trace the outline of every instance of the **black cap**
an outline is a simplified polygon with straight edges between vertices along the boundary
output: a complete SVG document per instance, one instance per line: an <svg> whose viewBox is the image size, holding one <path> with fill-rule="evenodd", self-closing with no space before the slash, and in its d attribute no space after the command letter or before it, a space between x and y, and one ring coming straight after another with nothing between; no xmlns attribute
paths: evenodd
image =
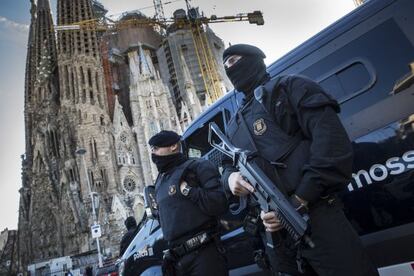
<svg viewBox="0 0 414 276"><path fill-rule="evenodd" d="M262 50L255 46L246 44L236 44L227 48L223 53L223 61L225 61L228 57L233 55L248 56L257 56L262 58L263 59L266 57Z"/></svg>
<svg viewBox="0 0 414 276"><path fill-rule="evenodd" d="M162 131L156 134L149 139L148 144L151 146L163 147L167 147L175 144L180 141L181 137L180 135L173 131L163 130Z"/></svg>

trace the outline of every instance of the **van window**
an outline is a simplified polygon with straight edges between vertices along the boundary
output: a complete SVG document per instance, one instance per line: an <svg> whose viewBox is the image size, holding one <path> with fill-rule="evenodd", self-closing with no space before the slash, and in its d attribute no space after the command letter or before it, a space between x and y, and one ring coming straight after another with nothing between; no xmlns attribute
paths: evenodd
<svg viewBox="0 0 414 276"><path fill-rule="evenodd" d="M194 148L189 148L188 151L188 156L191 157L201 158L202 157L202 153L201 150Z"/></svg>
<svg viewBox="0 0 414 276"><path fill-rule="evenodd" d="M187 152L189 157L202 157L207 159L214 163L219 167L221 166L221 153L217 152L217 150L213 150L212 146L209 144L208 140L209 122L215 122L224 133L225 131L225 123L227 122L227 118L229 118L229 113L228 109L223 111L220 111L209 120L202 124L200 128L197 130L190 136L186 140Z"/></svg>
<svg viewBox="0 0 414 276"><path fill-rule="evenodd" d="M341 103L354 97L366 91L371 88L375 81L375 74L371 65L367 61L357 60L353 60L336 68L318 80L319 84L330 94Z"/></svg>

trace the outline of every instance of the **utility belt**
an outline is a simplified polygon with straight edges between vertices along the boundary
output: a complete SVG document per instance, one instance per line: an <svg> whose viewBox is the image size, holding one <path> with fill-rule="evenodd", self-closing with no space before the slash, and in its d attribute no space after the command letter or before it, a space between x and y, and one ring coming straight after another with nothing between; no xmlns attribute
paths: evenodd
<svg viewBox="0 0 414 276"><path fill-rule="evenodd" d="M162 267L163 275L168 276L176 276L176 265L179 260L184 256L190 253L207 245L216 240L217 240L218 234L216 231L202 231L190 238L182 242L172 246L171 248L163 251L164 255L163 256L163 260Z"/></svg>
<svg viewBox="0 0 414 276"><path fill-rule="evenodd" d="M164 251L164 255L171 255L177 259L182 257L204 246L209 243L214 241L217 237L217 233L207 231L203 231L188 239L184 241L183 242L173 246L169 249Z"/></svg>

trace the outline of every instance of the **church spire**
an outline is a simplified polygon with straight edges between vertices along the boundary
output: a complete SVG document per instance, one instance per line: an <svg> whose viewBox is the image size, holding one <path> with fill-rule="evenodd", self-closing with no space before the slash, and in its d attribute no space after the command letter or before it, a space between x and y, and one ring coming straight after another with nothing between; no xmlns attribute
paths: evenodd
<svg viewBox="0 0 414 276"><path fill-rule="evenodd" d="M29 32L28 51L26 69L26 106L29 107L33 104L37 103L43 99L49 98L48 96L56 91L46 91L39 88L40 85L44 86L48 86L47 81L54 77L55 69L57 61L56 50L56 44L53 26L53 22L49 0L31 0L31 12L32 18Z"/></svg>
<svg viewBox="0 0 414 276"><path fill-rule="evenodd" d="M37 3L35 29L36 27L35 36L36 58L36 66L38 66L40 62L42 57L43 47L47 47L46 51L50 54L52 63L56 63L56 44L54 31L53 26L53 21L50 6L49 0L38 0Z"/></svg>
<svg viewBox="0 0 414 276"><path fill-rule="evenodd" d="M143 49L141 42L139 45L139 54L141 69L140 67L141 75L144 77L148 76L149 77L153 76L154 72L152 70L152 63L150 59L148 59L146 54Z"/></svg>
<svg viewBox="0 0 414 276"><path fill-rule="evenodd" d="M201 104L196 92L195 86L193 81L183 53L180 50L180 62L183 73L184 81L183 79L185 89L184 92L185 93L182 97L183 100L182 105L184 109L184 112L181 112L181 116L180 120L185 124L190 123L196 116L202 112ZM188 114L190 114L190 118L188 118Z"/></svg>
<svg viewBox="0 0 414 276"><path fill-rule="evenodd" d="M98 41L96 31L92 29L84 29L80 30L76 30L69 32L58 32L59 48L59 53L70 56L83 55L91 56L96 58L99 54ZM78 22L90 20L95 18L92 7L92 0L57 0L57 15L58 25L69 25Z"/></svg>

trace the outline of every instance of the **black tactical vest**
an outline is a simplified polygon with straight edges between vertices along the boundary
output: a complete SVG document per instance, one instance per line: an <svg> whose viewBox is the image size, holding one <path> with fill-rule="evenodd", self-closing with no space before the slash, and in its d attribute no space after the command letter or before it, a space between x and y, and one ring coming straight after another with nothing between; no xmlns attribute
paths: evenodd
<svg viewBox="0 0 414 276"><path fill-rule="evenodd" d="M159 210L160 222L165 241L173 241L184 236L201 227L213 219L212 218L203 213L200 209L197 204L192 201L180 193L180 184L186 170L197 160L189 159L168 172L159 175L155 184L156 198Z"/></svg>
<svg viewBox="0 0 414 276"><path fill-rule="evenodd" d="M294 193L295 189L299 184L301 178L303 166L308 162L309 158L310 142L302 134L300 128L294 135L288 135L278 124L273 113L266 108L271 100L272 93L283 93L278 90L279 80L272 80L255 90L255 96L242 107L238 111L229 122L226 133L231 142L237 147L254 152L257 156L255 160L273 182L277 185L280 190L288 195ZM287 97L281 97L282 101L278 105L289 105L289 101Z"/></svg>

